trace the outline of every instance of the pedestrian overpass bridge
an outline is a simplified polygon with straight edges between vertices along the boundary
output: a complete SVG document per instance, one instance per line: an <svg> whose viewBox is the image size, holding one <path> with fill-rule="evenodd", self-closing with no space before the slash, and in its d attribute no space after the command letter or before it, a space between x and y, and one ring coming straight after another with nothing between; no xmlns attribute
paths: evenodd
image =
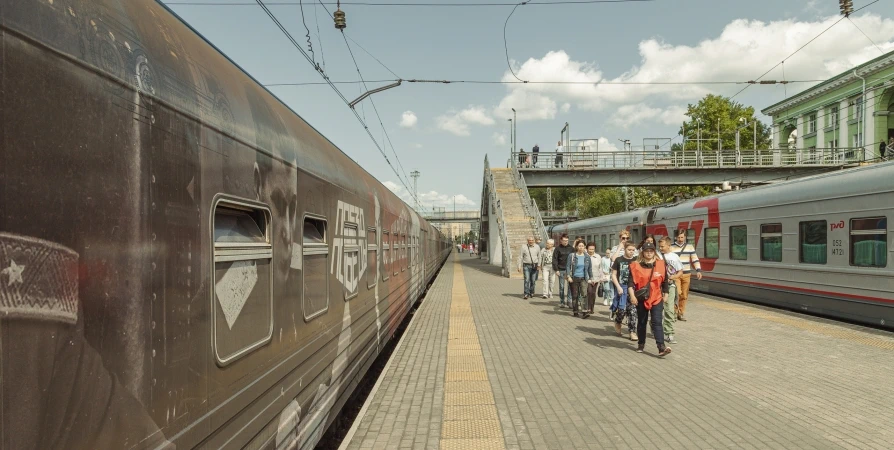
<svg viewBox="0 0 894 450"><path fill-rule="evenodd" d="M786 149L760 150L717 150L649 152L640 151L582 152L541 152L537 154L513 152L507 166L523 174L527 187L576 187L591 186L598 187L692 185L719 185L725 182L737 185L763 184L857 165L865 160L863 148Z"/></svg>
<svg viewBox="0 0 894 450"><path fill-rule="evenodd" d="M439 212L440 211L426 213L422 214L423 218L432 223L478 223L480 218L480 212L475 210L471 211Z"/></svg>

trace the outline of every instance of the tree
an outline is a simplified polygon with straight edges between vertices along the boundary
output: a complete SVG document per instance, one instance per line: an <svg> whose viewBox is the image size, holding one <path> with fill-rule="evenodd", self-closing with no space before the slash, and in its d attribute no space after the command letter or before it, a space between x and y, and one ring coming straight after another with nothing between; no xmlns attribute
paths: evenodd
<svg viewBox="0 0 894 450"><path fill-rule="evenodd" d="M698 137L700 128L702 150L718 150L718 129L721 149L736 149L736 130L746 124L748 125L740 130L740 149L768 149L771 141L771 129L755 117L755 109L719 95L708 94L695 105L689 104L685 115L690 118L677 133L686 136L685 150L689 151L699 149ZM757 144L755 147L753 128L755 121L757 125ZM683 146L675 144L672 149L679 151Z"/></svg>

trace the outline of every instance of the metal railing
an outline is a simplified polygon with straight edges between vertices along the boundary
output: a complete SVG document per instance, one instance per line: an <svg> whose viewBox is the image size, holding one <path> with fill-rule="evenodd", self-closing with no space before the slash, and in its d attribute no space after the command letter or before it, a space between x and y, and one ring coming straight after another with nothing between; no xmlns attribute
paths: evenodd
<svg viewBox="0 0 894 450"><path fill-rule="evenodd" d="M423 215L423 218L427 220L442 220L446 221L453 220L465 220L476 219L480 217L480 211L436 211Z"/></svg>
<svg viewBox="0 0 894 450"><path fill-rule="evenodd" d="M861 146L853 148L806 148L792 149L788 148L757 150L712 150L666 151L662 152L650 151L614 151L568 152L558 153L552 152L527 153L513 152L508 164L516 170L576 170L627 169L726 168L803 166L808 167L856 164L866 160L867 150Z"/></svg>
<svg viewBox="0 0 894 450"><path fill-rule="evenodd" d="M517 167L513 167L512 172L516 186L521 192L523 206L527 215L532 217L534 221L535 232L541 239L545 243L548 238L547 232L537 205L530 196L528 188L524 179Z"/></svg>
<svg viewBox="0 0 894 450"><path fill-rule="evenodd" d="M510 276L511 252L509 245L508 231L503 212L500 202L496 195L496 185L486 154L484 162L486 187L490 196L490 202L495 208L497 217L498 231L500 238L502 250L502 274L505 278Z"/></svg>

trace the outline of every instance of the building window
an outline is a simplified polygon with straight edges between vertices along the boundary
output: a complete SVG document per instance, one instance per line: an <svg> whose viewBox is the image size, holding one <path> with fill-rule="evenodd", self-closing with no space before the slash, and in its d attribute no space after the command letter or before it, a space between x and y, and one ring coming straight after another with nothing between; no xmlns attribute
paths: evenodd
<svg viewBox="0 0 894 450"><path fill-rule="evenodd" d="M370 289L377 285L378 277L378 255L377 232L375 228L369 228L367 234L367 284Z"/></svg>
<svg viewBox="0 0 894 450"><path fill-rule="evenodd" d="M387 281L389 278L389 269L391 264L390 260L391 254L390 248L391 248L390 236L390 232L387 230L383 230L382 241L382 281Z"/></svg>
<svg viewBox="0 0 894 450"><path fill-rule="evenodd" d="M761 261L782 262L782 224L762 224L760 237L761 247Z"/></svg>
<svg viewBox="0 0 894 450"><path fill-rule="evenodd" d="M270 212L266 206L242 200L219 199L215 204L213 218L213 264L214 270L212 339L216 361L220 365L226 365L269 341L273 332L272 262L273 250L270 238Z"/></svg>
<svg viewBox="0 0 894 450"><path fill-rule="evenodd" d="M863 97L861 96L856 99L854 106L855 107L854 116L857 120L862 120L863 116Z"/></svg>
<svg viewBox="0 0 894 450"><path fill-rule="evenodd" d="M827 221L808 221L799 223L799 260L801 263L814 264L826 264L827 260Z"/></svg>
<svg viewBox="0 0 894 450"><path fill-rule="evenodd" d="M838 125L839 123L839 110L838 106L832 106L830 109L830 113L829 115L830 119L830 123L828 124L830 127L834 127Z"/></svg>
<svg viewBox="0 0 894 450"><path fill-rule="evenodd" d="M859 132L853 135L853 146L856 147L862 147L863 145L863 136L862 132Z"/></svg>
<svg viewBox="0 0 894 450"><path fill-rule="evenodd" d="M886 217L851 219L850 224L850 265L865 267L886 267L887 257L887 221Z"/></svg>
<svg viewBox="0 0 894 450"><path fill-rule="evenodd" d="M838 140L836 139L832 140L831 139L828 143L829 148L834 150L838 148Z"/></svg>
<svg viewBox="0 0 894 450"><path fill-rule="evenodd" d="M329 306L328 257L329 251L327 243L327 223L325 219L314 217L304 217L303 234L302 291L304 318L310 320L326 312Z"/></svg>
<svg viewBox="0 0 894 450"><path fill-rule="evenodd" d="M704 252L706 258L716 259L719 258L719 243L720 241L719 228L705 228Z"/></svg>
<svg viewBox="0 0 894 450"><path fill-rule="evenodd" d="M747 226L742 225L740 226L733 226L729 227L729 254L731 260L747 260Z"/></svg>
<svg viewBox="0 0 894 450"><path fill-rule="evenodd" d="M807 131L808 135L810 133L814 133L817 131L816 127L817 117L816 113L815 113L808 115Z"/></svg>

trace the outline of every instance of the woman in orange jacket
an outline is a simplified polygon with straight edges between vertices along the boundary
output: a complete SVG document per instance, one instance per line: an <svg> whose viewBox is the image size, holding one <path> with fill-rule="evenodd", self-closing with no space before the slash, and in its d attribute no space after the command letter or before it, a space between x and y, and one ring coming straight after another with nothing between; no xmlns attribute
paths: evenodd
<svg viewBox="0 0 894 450"><path fill-rule="evenodd" d="M652 330L661 357L671 353L671 348L665 346L662 325L664 304L669 290L669 286L664 261L658 259L655 244L647 242L643 245L637 261L629 266L631 274L631 284L628 288L630 301L637 307L637 330L638 344L637 353L643 353L646 339L646 327L651 316ZM635 293L640 293L639 299Z"/></svg>

